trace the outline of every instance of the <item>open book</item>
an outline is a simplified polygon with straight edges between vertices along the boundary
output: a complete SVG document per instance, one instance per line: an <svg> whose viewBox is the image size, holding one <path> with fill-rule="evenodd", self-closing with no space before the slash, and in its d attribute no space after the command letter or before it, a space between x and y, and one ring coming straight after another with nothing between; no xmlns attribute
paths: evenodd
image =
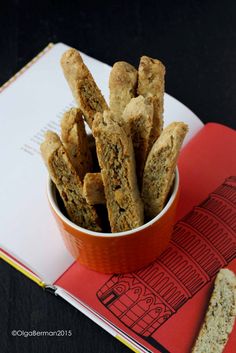
<svg viewBox="0 0 236 353"><path fill-rule="evenodd" d="M134 273L122 275L105 275L88 270L73 260L64 245L48 204L46 193L47 172L39 152L39 146L47 129L59 132L60 119L65 111L75 104L60 67L60 57L68 47L63 44L50 45L30 63L0 89L0 117L1 123L0 136L1 172L0 181L1 217L0 256L37 283L62 297L136 352L158 352L185 353L189 352L202 322L211 291L213 279L221 267L227 266L236 272L236 132L219 124L210 123L205 125L185 106L169 95L165 94L164 112L165 126L172 121L185 121L189 126L189 132L181 152L178 165L180 174L181 193L176 222L171 243L161 256L147 267ZM81 54L106 99L108 99L108 83L110 67L86 55ZM226 353L233 353L236 346L236 329L234 328L225 350Z"/></svg>

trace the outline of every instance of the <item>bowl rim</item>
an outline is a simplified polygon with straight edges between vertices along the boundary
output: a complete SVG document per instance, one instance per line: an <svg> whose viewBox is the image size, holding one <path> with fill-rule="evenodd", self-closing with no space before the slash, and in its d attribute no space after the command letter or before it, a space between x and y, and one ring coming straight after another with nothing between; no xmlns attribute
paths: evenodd
<svg viewBox="0 0 236 353"><path fill-rule="evenodd" d="M47 195L49 203L52 208L59 218L69 226L73 229L91 236L100 237L113 238L120 237L140 232L151 226L164 216L164 215L169 209L173 203L176 197L179 187L179 172L177 166L175 170L175 175L173 191L168 201L165 206L159 214L146 223L141 226L132 229L127 231L113 233L97 232L86 229L77 225L68 219L60 210L56 201L56 187L49 175L47 183Z"/></svg>

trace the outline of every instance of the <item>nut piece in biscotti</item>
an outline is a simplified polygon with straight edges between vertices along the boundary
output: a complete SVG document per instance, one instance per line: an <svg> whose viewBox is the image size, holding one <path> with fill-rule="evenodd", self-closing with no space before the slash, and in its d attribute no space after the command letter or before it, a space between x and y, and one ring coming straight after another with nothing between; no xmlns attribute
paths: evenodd
<svg viewBox="0 0 236 353"><path fill-rule="evenodd" d="M157 139L149 153L145 166L143 176L142 197L144 205L145 216L149 219L154 217L162 210L164 206L173 181L173 175L175 171L177 160L181 146L188 129L187 125L181 122L174 122L165 128L158 139Z"/></svg>
<svg viewBox="0 0 236 353"><path fill-rule="evenodd" d="M93 167L92 158L91 152L89 148L89 144L81 111L76 108L72 108L64 114L63 118L61 122L61 135L63 144L76 171L82 182L86 173L91 172Z"/></svg>
<svg viewBox="0 0 236 353"><path fill-rule="evenodd" d="M103 115L100 113L96 114L93 125L93 134L95 138L98 158L100 164L106 199L109 219L112 232L117 232L126 231L137 227L143 225L143 207L138 188L135 169L135 159L131 136L127 134L123 126L114 117L113 111L104 111Z"/></svg>
<svg viewBox="0 0 236 353"><path fill-rule="evenodd" d="M120 62L116 62L113 66L110 75L109 79L110 99L110 108L114 113L117 117L121 118L124 110L126 106L132 98L136 96L137 80L137 70L133 66L128 63L122 61Z"/></svg>
<svg viewBox="0 0 236 353"><path fill-rule="evenodd" d="M151 148L156 139L159 137L163 128L164 92L164 86L165 68L161 61L146 56L142 56L140 60L138 71L138 87L137 91L139 95L146 97L150 95L154 97L154 122L152 131L150 139L150 148Z"/></svg>
<svg viewBox="0 0 236 353"><path fill-rule="evenodd" d="M62 56L61 61L61 65L63 69L65 77L70 87L76 102L83 113L85 119L90 127L91 129L94 117L96 112L101 112L108 108L106 102L87 67L84 63L79 52L72 48L65 52Z"/></svg>
<svg viewBox="0 0 236 353"><path fill-rule="evenodd" d="M103 181L102 178L101 173L87 173L84 178L83 187L83 194L86 199L86 200L90 205L105 204L106 204Z"/></svg>
<svg viewBox="0 0 236 353"><path fill-rule="evenodd" d="M63 201L68 214L72 222L84 228L95 231L101 231L98 221L98 218L94 207L88 204L83 196L82 184L79 177L68 156L62 144L58 135L54 132L48 131L45 135L45 140L41 145L41 153L48 170L51 178L58 190Z"/></svg>
<svg viewBox="0 0 236 353"><path fill-rule="evenodd" d="M214 288L203 324L198 337L193 348L192 353L222 353L227 342L233 327L236 315L236 277L234 273L227 269L221 269L218 274L215 281Z"/></svg>
<svg viewBox="0 0 236 353"><path fill-rule="evenodd" d="M127 124L130 131L133 144L134 148L136 164L136 169L138 181L141 183L144 166L149 152L149 146L150 136L153 126L153 113L154 115L153 101L152 97L143 98L143 96L139 96L135 98L132 98L126 107L123 113L123 119L126 125Z"/></svg>

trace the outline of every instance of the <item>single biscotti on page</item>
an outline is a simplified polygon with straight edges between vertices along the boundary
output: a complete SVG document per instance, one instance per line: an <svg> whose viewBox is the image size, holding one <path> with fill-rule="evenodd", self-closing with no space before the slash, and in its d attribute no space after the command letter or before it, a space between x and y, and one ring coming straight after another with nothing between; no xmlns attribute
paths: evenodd
<svg viewBox="0 0 236 353"><path fill-rule="evenodd" d="M41 145L41 153L48 170L51 178L58 190L63 201L69 217L70 217L71 221L80 226L93 231L101 231L98 221L98 218L95 210L92 206L88 204L83 196L82 184L62 144L58 135L54 132L48 131L45 135L45 140Z"/></svg>
<svg viewBox="0 0 236 353"><path fill-rule="evenodd" d="M87 173L84 178L83 187L83 194L86 199L86 200L90 205L105 204L106 204L103 181L102 178L101 173Z"/></svg>
<svg viewBox="0 0 236 353"><path fill-rule="evenodd" d="M234 273L227 269L222 269L218 274L215 281L214 288L206 315L201 329L199 335L193 348L192 353L222 353L226 344L233 327L236 315L236 277Z"/></svg>
<svg viewBox="0 0 236 353"><path fill-rule="evenodd" d="M154 217L162 210L164 206L173 181L173 174L175 170L178 155L183 141L188 129L187 125L181 122L173 122L164 129L162 133L153 146L148 156L145 166L143 176L142 197L144 204L144 209L146 217L149 219Z"/></svg>
<svg viewBox="0 0 236 353"><path fill-rule="evenodd" d="M142 180L142 176L144 167L147 157L149 151L149 147L150 136L153 126L153 113L154 115L153 101L152 97L143 98L143 96L139 96L135 98L132 98L126 107L123 113L123 119L126 125L127 124L130 131L134 149L135 154L136 166L136 170L137 174L138 182Z"/></svg>
<svg viewBox="0 0 236 353"><path fill-rule="evenodd" d="M77 108L72 108L64 114L63 118L61 121L61 135L63 144L75 169L81 180L83 181L85 174L92 171L93 166L91 153L83 119L81 111Z"/></svg>
<svg viewBox="0 0 236 353"><path fill-rule="evenodd" d="M150 148L155 141L160 135L163 128L163 121L164 99L164 90L165 80L164 82L165 74L165 66L159 60L150 58L146 56L142 56L140 60L138 71L138 87L137 89L138 95L142 95L146 97L150 95L154 97L154 122L152 131L150 139Z"/></svg>
<svg viewBox="0 0 236 353"><path fill-rule="evenodd" d="M108 109L106 102L87 67L84 63L79 52L72 48L65 52L62 56L61 61L61 65L63 69L65 77L70 87L76 102L77 102L78 106L82 111L86 121L91 129L94 117L96 112L103 112L103 110Z"/></svg>
<svg viewBox="0 0 236 353"><path fill-rule="evenodd" d="M96 142L97 153L102 175L108 212L109 220L112 232L119 232L129 230L137 227L143 225L143 207L138 188L135 169L135 160L131 136L127 134L122 124L117 121L111 111L104 111L104 114L97 113L93 125L93 132Z"/></svg>
<svg viewBox="0 0 236 353"><path fill-rule="evenodd" d="M137 70L133 66L126 62L121 61L115 63L112 68L109 79L110 99L110 108L114 113L117 117L121 118L123 112L126 106L132 98L136 96L137 80Z"/></svg>

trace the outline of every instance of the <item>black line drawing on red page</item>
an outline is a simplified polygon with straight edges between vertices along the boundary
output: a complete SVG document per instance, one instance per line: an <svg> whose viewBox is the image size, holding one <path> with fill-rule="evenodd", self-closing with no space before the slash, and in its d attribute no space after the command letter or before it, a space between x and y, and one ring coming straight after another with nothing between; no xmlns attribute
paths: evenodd
<svg viewBox="0 0 236 353"><path fill-rule="evenodd" d="M236 175L228 178L199 205L193 208L184 218L177 222L174 228L171 242L168 247L157 260L145 268L131 274L113 275L97 292L97 296L100 302L109 310L124 324L130 329L154 345L152 334L172 316L176 313L181 306L192 297L207 283L215 276L219 269L225 266L236 257ZM168 352L163 348L156 346L162 352Z"/></svg>

